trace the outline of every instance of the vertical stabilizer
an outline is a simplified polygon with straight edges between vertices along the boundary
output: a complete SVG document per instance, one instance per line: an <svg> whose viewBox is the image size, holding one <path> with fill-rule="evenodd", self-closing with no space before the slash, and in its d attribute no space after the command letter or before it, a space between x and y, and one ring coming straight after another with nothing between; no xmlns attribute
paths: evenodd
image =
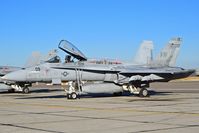
<svg viewBox="0 0 199 133"><path fill-rule="evenodd" d="M135 57L134 62L137 64L143 65L151 63L152 59L153 43L152 41L143 41L142 44L141 44L139 49Z"/></svg>
<svg viewBox="0 0 199 133"><path fill-rule="evenodd" d="M156 57L152 64L154 65L163 66L175 66L177 57L179 52L180 47L182 40L182 39L178 37L179 38L174 38L170 40L168 44L167 44L165 48L163 48L159 55Z"/></svg>

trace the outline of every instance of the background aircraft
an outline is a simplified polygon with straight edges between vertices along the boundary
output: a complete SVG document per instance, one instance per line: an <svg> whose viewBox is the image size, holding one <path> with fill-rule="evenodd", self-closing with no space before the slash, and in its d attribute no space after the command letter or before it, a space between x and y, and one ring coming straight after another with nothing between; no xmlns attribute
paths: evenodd
<svg viewBox="0 0 199 133"><path fill-rule="evenodd" d="M31 56L28 59L23 68L22 67L6 66L0 66L0 76L1 77L11 72L12 72L26 68L41 64L43 62L50 61L50 59L55 57L57 53L57 51L56 50L52 50L50 51L49 51L47 55L42 56L39 52L33 52ZM24 93L28 93L30 91L28 90L24 90L20 87L18 87L14 84L10 85L6 85L2 79L0 77L0 88L0 92L5 91L12 92L19 91Z"/></svg>
<svg viewBox="0 0 199 133"><path fill-rule="evenodd" d="M138 94L143 97L148 96L148 90L145 88L148 88L151 82L167 82L174 79L183 78L188 76L194 72L194 70L186 70L182 68L178 67L172 67L168 66L174 62L177 59L172 56L177 57L181 41L180 37L171 40L167 46L162 50L155 60L150 63L146 65L115 64L95 64L87 62L87 58L77 49L73 47L67 47L67 45L62 45L63 40L59 45L63 50L71 55L76 59L81 61L74 62L60 63L46 63L14 72L5 75L2 79L6 80L6 84L10 84L14 83L21 87L25 88L35 82L50 82L58 84L61 84L61 82L69 82L69 87L67 90L67 97L69 98L76 99L78 95L82 92L86 92L91 91L92 94L95 89L95 93L98 93L104 90L108 91L112 90L120 92L125 91L129 91L134 94ZM93 83L92 88L86 85L82 84L84 81L90 81Z"/></svg>
<svg viewBox="0 0 199 133"><path fill-rule="evenodd" d="M22 69L23 68L18 67L8 66L0 66L0 76L1 77L9 73L15 71ZM0 91L5 91L14 92L14 90L11 86L4 84L4 83L1 79L1 78L0 79Z"/></svg>

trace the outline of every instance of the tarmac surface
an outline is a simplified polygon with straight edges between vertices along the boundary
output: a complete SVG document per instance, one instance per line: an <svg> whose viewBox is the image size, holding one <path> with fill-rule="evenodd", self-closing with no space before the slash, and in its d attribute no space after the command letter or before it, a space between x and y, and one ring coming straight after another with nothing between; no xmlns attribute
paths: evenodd
<svg viewBox="0 0 199 133"><path fill-rule="evenodd" d="M123 96L113 97L109 95L97 96L84 96L80 99L74 100L66 100L64 91L55 87L50 88L48 87L35 87L31 89L32 93L28 94L12 93L0 93L0 132L3 133L103 133L149 133L168 133L172 132L179 133L199 133L199 82L173 82L171 83L164 83L152 84L151 88L154 88L150 92L152 96L145 98L140 98L136 96L125 94Z"/></svg>

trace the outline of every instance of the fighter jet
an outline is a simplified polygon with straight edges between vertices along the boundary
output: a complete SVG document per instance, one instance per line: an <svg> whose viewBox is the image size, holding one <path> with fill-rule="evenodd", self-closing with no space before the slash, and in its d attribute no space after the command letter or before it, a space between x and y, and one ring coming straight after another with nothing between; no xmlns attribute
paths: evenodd
<svg viewBox="0 0 199 133"><path fill-rule="evenodd" d="M37 82L45 82L47 83L52 82L57 84L61 84L61 82L69 82L69 86L67 89L67 99L75 99L84 92L91 93L97 93L105 91L121 92L125 91L129 91L134 94L144 97L149 95L147 88L150 88L150 83L155 82L167 82L171 80L187 77L195 71L193 70L186 70L182 68L178 67L168 66L177 60L172 56L177 56L178 51L181 43L181 38L173 38L168 44L153 61L148 64L144 65L118 64L99 64L89 63L86 58L77 48L66 45L68 43L61 41L58 47L71 55L79 61L70 60L66 63L45 63L21 70L7 74L2 79L6 81L7 84L11 84L14 83L26 89L30 84ZM85 81L90 83L88 85L83 83Z"/></svg>
<svg viewBox="0 0 199 133"><path fill-rule="evenodd" d="M79 50L71 43L69 41L63 40L60 42L59 48L65 52L69 54L70 55L66 55L65 59L65 63L75 62L74 61L75 59L79 61L83 61L82 60L89 62L87 63L96 64L122 64L123 62L113 59L89 59ZM45 63L59 63L61 62L61 58L57 55L58 51L55 49L48 52L47 56L42 56L40 52L33 52L26 62L25 67L21 68L14 69L10 69L15 67L11 67L5 66L7 67L2 67L0 71L1 73L1 77L11 72L21 69L29 68L33 66L38 65ZM151 41L143 41L141 44L139 49L133 62L137 65L140 64L147 64L150 58L151 60L152 58L153 42ZM7 82L5 85L1 79L0 90L4 91L7 90L10 92L12 92L19 91L25 93L29 93L29 87L33 84L25 83L20 83L10 82L12 83ZM103 93L115 93L113 89L113 91L107 91L107 90ZM60 83L52 82L52 84L58 84ZM73 59L70 58L73 57Z"/></svg>

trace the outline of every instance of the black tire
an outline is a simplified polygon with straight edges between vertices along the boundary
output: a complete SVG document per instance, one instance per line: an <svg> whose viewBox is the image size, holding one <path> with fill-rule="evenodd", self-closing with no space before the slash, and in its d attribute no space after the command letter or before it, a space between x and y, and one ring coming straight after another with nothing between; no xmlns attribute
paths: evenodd
<svg viewBox="0 0 199 133"><path fill-rule="evenodd" d="M77 95L74 91L72 94L71 92L71 99L77 99Z"/></svg>
<svg viewBox="0 0 199 133"><path fill-rule="evenodd" d="M71 94L67 94L67 99L71 99Z"/></svg>
<svg viewBox="0 0 199 133"><path fill-rule="evenodd" d="M139 96L142 97L147 97L149 94L148 90L146 88L142 88L139 93Z"/></svg>
<svg viewBox="0 0 199 133"><path fill-rule="evenodd" d="M24 87L23 89L23 93L26 94L28 94L30 92L28 87Z"/></svg>

